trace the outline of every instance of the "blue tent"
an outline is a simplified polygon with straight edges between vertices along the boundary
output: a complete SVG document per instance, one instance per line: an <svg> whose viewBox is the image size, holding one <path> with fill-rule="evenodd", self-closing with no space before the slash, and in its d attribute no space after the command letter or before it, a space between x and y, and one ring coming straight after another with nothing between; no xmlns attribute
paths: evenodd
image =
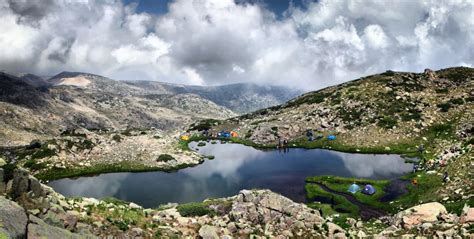
<svg viewBox="0 0 474 239"><path fill-rule="evenodd" d="M336 136L334 135L330 135L326 138L329 140L335 140L336 138Z"/></svg>
<svg viewBox="0 0 474 239"><path fill-rule="evenodd" d="M371 195L375 194L376 190L375 189L372 185L369 184L365 185L365 186L362 191L362 193L369 195Z"/></svg>
<svg viewBox="0 0 474 239"><path fill-rule="evenodd" d="M231 136L230 132L226 131L221 131L220 134L220 136L226 138L230 138Z"/></svg>
<svg viewBox="0 0 474 239"><path fill-rule="evenodd" d="M360 186L354 183L348 188L348 192L349 192L353 194L360 190Z"/></svg>

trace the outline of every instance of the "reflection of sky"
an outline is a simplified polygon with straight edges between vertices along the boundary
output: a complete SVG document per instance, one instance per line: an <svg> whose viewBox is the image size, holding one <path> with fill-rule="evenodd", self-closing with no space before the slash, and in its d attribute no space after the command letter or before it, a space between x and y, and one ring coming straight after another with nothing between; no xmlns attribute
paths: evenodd
<svg viewBox="0 0 474 239"><path fill-rule="evenodd" d="M324 175L334 175L348 177L381 178L395 178L411 170L411 164L405 164L399 155L383 155L351 154L319 149L310 150L300 149L290 149L290 152L285 154L275 150L263 151L237 144L209 144L200 148L198 152L204 155L215 155L215 160L206 160L203 164L170 173L160 172L132 173L114 173L76 179L64 179L51 182L50 186L62 194L69 196L84 196L101 198L111 196L150 207L169 202L182 202L201 201L210 197L223 197L237 194L241 189L262 188L267 188L282 194L296 201L304 201L304 181L307 176ZM190 145L195 148L196 143Z"/></svg>
<svg viewBox="0 0 474 239"><path fill-rule="evenodd" d="M123 181L128 177L130 173L114 173L110 174L107 174L107 178L102 175L91 177L83 177L75 179L64 179L53 181L48 185L65 195L81 195L87 197L93 197L100 198L104 195L112 196L117 194L122 185Z"/></svg>
<svg viewBox="0 0 474 239"><path fill-rule="evenodd" d="M341 159L344 164L345 168L351 172L355 177L367 178L378 177L376 178L385 177L389 177L395 175L399 175L409 171L412 169L412 165L404 162L399 155L382 155L360 154L350 154L332 151L328 151L332 154L336 155Z"/></svg>
<svg viewBox="0 0 474 239"><path fill-rule="evenodd" d="M238 169L245 163L249 161L256 160L265 156L265 152L249 147L243 145L237 144L226 144L221 146L216 147L212 144L205 147L200 147L198 153L205 155L211 155L215 156L217 160L211 163L205 163L204 167L200 170L184 170L184 172L191 177L196 178L203 178L203 177L215 174L232 181L237 182L240 180L240 175L237 174Z"/></svg>

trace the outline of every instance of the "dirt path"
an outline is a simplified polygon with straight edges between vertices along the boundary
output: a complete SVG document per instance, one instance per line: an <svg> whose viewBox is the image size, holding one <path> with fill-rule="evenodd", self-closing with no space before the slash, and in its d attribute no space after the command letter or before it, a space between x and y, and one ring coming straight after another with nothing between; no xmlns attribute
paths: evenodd
<svg viewBox="0 0 474 239"><path fill-rule="evenodd" d="M324 190L331 193L345 197L350 202L358 207L360 211L360 215L363 220L367 220L373 218L379 218L379 217L387 215L387 213L380 209L375 208L366 204L359 202L354 196L349 193L335 191L320 183L314 183L318 185Z"/></svg>

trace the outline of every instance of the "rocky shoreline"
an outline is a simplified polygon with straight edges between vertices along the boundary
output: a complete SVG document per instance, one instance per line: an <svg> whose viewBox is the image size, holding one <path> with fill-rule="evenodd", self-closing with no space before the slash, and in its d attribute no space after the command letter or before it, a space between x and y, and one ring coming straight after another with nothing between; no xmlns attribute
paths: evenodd
<svg viewBox="0 0 474 239"><path fill-rule="evenodd" d="M182 205L174 204L164 205L157 209L145 209L138 205L117 200L99 200L91 198L66 198L47 186L42 184L25 170L17 169L9 181L0 183L0 237L13 238L139 238L252 238L362 238L369 235L378 238L403 235L409 238L421 235L432 237L472 238L474 234L472 230L474 223L474 208L465 206L460 216L448 212L442 204L434 202L419 205L390 216L367 222L347 217L344 222L338 221L338 216L322 217L318 211L267 190L242 190L238 195L226 198L209 199L199 204Z"/></svg>

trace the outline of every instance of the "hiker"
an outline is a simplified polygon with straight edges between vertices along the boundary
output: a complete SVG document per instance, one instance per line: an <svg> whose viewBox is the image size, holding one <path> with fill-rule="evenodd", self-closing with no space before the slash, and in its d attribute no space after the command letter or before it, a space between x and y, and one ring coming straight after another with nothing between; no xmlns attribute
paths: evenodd
<svg viewBox="0 0 474 239"><path fill-rule="evenodd" d="M323 216L323 212L321 208L318 208L319 213L322 218Z"/></svg>
<svg viewBox="0 0 474 239"><path fill-rule="evenodd" d="M450 179L449 178L447 170L444 174L443 179L443 180L445 183L449 182Z"/></svg>
<svg viewBox="0 0 474 239"><path fill-rule="evenodd" d="M281 137L278 137L278 143L277 148L281 148L283 145L283 141Z"/></svg>
<svg viewBox="0 0 474 239"><path fill-rule="evenodd" d="M283 142L285 148L286 147L288 146L288 140L286 139L285 138Z"/></svg>
<svg viewBox="0 0 474 239"><path fill-rule="evenodd" d="M313 131L310 129L308 129L306 133L306 135L309 141L313 141L314 139L313 135L314 135Z"/></svg>
<svg viewBox="0 0 474 239"><path fill-rule="evenodd" d="M420 154L424 154L423 153L425 150L425 148L423 144L422 144L418 147L418 151Z"/></svg>
<svg viewBox="0 0 474 239"><path fill-rule="evenodd" d="M413 164L413 173L417 173L416 172L418 168L418 165L417 164Z"/></svg>

